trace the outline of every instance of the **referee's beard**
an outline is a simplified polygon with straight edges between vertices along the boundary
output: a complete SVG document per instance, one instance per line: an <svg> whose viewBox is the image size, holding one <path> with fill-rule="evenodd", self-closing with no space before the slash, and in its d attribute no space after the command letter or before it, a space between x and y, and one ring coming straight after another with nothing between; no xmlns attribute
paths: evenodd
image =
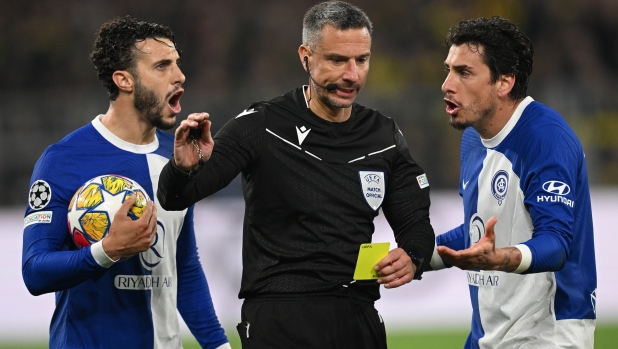
<svg viewBox="0 0 618 349"><path fill-rule="evenodd" d="M354 102L354 100L349 103L342 103L332 99L329 95L329 91L312 83L312 87L321 103L331 108L341 108L343 109L351 107ZM350 84L350 86L345 86L345 88L350 89L355 89L358 91L357 94L361 91L362 87L358 84Z"/></svg>

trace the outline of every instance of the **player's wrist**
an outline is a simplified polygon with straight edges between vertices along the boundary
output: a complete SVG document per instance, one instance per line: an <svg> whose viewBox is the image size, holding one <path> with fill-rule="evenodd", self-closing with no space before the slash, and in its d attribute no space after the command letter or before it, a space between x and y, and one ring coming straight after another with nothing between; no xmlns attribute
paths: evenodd
<svg viewBox="0 0 618 349"><path fill-rule="evenodd" d="M120 260L120 257L114 258L113 253L111 257L105 250L104 246L104 242L105 238L91 245L91 253L96 262L103 267L108 268Z"/></svg>

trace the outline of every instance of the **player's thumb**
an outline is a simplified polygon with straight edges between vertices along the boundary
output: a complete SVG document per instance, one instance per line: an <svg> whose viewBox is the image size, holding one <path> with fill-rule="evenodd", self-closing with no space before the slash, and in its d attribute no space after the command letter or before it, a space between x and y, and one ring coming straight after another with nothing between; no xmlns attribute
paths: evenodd
<svg viewBox="0 0 618 349"><path fill-rule="evenodd" d="M485 236L490 239L494 241L495 241L495 225L497 224L498 220L496 216L493 216L487 221L486 226L486 231Z"/></svg>

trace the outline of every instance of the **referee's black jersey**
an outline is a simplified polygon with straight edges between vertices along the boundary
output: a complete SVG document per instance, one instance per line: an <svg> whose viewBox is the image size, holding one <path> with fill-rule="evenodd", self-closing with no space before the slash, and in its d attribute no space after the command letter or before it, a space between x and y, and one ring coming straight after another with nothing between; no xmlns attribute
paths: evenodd
<svg viewBox="0 0 618 349"><path fill-rule="evenodd" d="M352 280L360 245L371 242L374 229L373 221L380 207L393 230L397 244L407 251L414 249L422 253L427 264L431 257L436 239L429 219L429 189L423 169L411 158L404 138L394 121L374 110L353 103L351 116L347 121L339 123L329 122L315 115L309 108L302 87L267 102L256 102L229 122L216 134L212 156L193 177L177 173L169 162L162 171L157 195L163 208L169 210L181 210L225 187L241 172L244 195L246 205L243 230L243 273L239 298L299 294L336 292ZM375 282L354 284L358 294L372 300L379 299L379 285Z"/></svg>

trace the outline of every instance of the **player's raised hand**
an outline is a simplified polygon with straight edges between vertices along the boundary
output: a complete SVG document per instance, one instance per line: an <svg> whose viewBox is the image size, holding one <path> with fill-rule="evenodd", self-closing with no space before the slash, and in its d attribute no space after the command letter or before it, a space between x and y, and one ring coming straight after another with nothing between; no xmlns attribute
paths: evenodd
<svg viewBox="0 0 618 349"><path fill-rule="evenodd" d="M153 201L149 201L140 218L134 221L127 215L130 209L136 201L136 197L133 193L122 205L116 213L108 234L103 240L103 249L110 259L117 260L122 257L128 257L141 252L148 250L152 243L153 238L157 230L157 223L156 206Z"/></svg>
<svg viewBox="0 0 618 349"><path fill-rule="evenodd" d="M210 158L214 144L210 129L211 123L208 119L209 113L193 113L188 116L186 120L181 121L180 125L175 132L174 151L174 159L177 166L182 169L188 171L194 169L198 164L200 160L206 161Z"/></svg>
<svg viewBox="0 0 618 349"><path fill-rule="evenodd" d="M413 278L416 271L416 267L406 252L401 248L396 248L391 250L388 255L376 264L375 269L379 277L377 282L384 285L385 288L395 288L410 282Z"/></svg>
<svg viewBox="0 0 618 349"><path fill-rule="evenodd" d="M490 218L487 222L485 235L475 244L466 250L456 251L444 246L437 246L437 253L448 263L461 269L466 270L489 270L512 271L516 269L521 261L521 252L516 247L496 248L495 243L495 226L498 220L495 216Z"/></svg>

